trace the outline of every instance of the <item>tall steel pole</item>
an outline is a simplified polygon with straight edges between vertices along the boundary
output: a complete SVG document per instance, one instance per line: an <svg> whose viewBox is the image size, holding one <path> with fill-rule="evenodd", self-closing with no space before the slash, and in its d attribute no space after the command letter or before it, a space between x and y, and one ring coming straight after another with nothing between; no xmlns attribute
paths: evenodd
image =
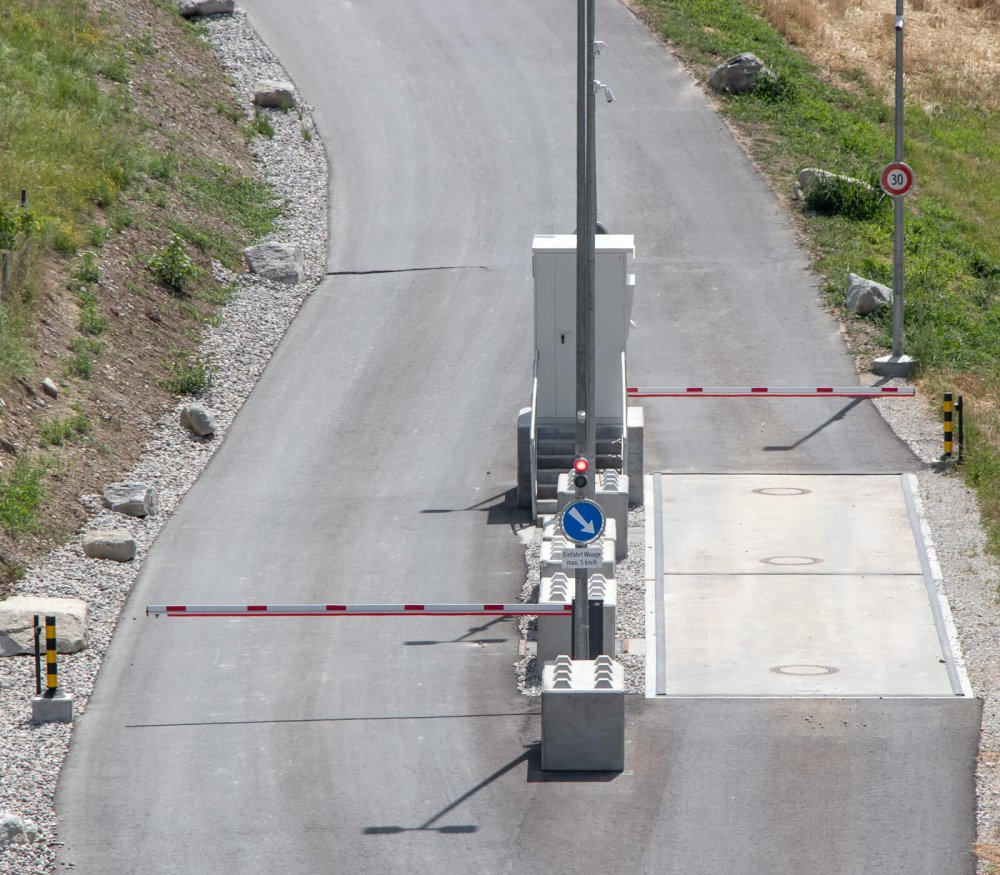
<svg viewBox="0 0 1000 875"><path fill-rule="evenodd" d="M892 357L899 359L903 354L902 332L903 328L904 286L904 198L896 195L893 199L894 205L894 228ZM896 7L895 34L896 38L895 51L896 56L895 75L895 128L894 161L901 164L904 159L903 141L904 135L904 94L903 85L904 63L903 49L904 41L904 0L897 0Z"/></svg>
<svg viewBox="0 0 1000 875"><path fill-rule="evenodd" d="M576 262L577 272L576 317L577 336L576 359L576 454L587 459L591 467L586 486L577 496L591 498L594 494L594 478L597 473L594 357L595 334L594 317L594 282L596 209L595 176L596 159L593 154L594 74L594 0L578 0L577 117L577 193ZM588 613L589 571L576 570L575 581L573 623L573 658L589 659L589 617Z"/></svg>
<svg viewBox="0 0 1000 875"><path fill-rule="evenodd" d="M588 480L584 495L592 499L595 494L595 482L598 470L596 448L597 417L596 412L596 267L596 235L597 217L596 174L596 153L595 34L595 0L587 0L587 47L586 115L587 121L586 150L586 181L587 203L586 223L583 227L583 242L586 263L585 306L587 318L587 335L585 339L587 363L585 395L586 427L584 453L593 467L593 474Z"/></svg>

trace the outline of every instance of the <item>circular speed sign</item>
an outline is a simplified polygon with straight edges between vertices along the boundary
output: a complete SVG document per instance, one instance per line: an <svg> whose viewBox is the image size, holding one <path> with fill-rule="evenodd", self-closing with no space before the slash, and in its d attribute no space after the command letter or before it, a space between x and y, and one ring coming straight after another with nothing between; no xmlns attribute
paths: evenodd
<svg viewBox="0 0 1000 875"><path fill-rule="evenodd" d="M914 175L912 170L907 164L900 162L895 162L886 166L881 173L881 186L886 193L892 196L902 196L908 193L914 182Z"/></svg>

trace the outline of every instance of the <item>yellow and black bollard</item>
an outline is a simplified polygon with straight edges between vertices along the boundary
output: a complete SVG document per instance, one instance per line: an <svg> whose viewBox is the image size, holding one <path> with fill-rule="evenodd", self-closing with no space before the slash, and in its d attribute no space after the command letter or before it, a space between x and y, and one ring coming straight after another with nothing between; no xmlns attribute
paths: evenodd
<svg viewBox="0 0 1000 875"><path fill-rule="evenodd" d="M56 695L59 688L58 681L56 628L56 619L54 615L45 615L46 668L46 694L50 697Z"/></svg>
<svg viewBox="0 0 1000 875"><path fill-rule="evenodd" d="M953 456L954 445L953 436L953 414L954 410L953 395L951 392L945 392L943 402L944 432L943 459L950 460Z"/></svg>
<svg viewBox="0 0 1000 875"><path fill-rule="evenodd" d="M34 723L53 722L72 722L72 697L62 692L59 687L58 678L57 653L56 617L52 615L45 615L46 675L46 690L32 699L32 719Z"/></svg>

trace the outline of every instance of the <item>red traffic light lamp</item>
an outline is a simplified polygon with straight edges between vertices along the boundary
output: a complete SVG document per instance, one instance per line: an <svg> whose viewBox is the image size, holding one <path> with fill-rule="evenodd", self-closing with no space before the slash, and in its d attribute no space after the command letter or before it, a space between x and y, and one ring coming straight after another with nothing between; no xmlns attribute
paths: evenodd
<svg viewBox="0 0 1000 875"><path fill-rule="evenodd" d="M586 488L588 481L589 461L583 457L578 457L573 464L573 483L579 489Z"/></svg>

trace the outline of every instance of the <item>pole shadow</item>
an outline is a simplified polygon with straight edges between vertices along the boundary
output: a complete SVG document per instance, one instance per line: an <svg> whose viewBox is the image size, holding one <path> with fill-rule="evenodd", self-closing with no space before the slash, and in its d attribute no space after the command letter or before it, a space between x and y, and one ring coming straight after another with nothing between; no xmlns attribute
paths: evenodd
<svg viewBox="0 0 1000 875"><path fill-rule="evenodd" d="M508 617L495 617L480 625L469 628L464 634L449 640L408 640L403 642L404 646L428 646L446 644L461 643L465 642L474 634L485 631L497 623L512 619ZM467 643L486 644L496 644L505 643L511 639L508 638L477 638Z"/></svg>

